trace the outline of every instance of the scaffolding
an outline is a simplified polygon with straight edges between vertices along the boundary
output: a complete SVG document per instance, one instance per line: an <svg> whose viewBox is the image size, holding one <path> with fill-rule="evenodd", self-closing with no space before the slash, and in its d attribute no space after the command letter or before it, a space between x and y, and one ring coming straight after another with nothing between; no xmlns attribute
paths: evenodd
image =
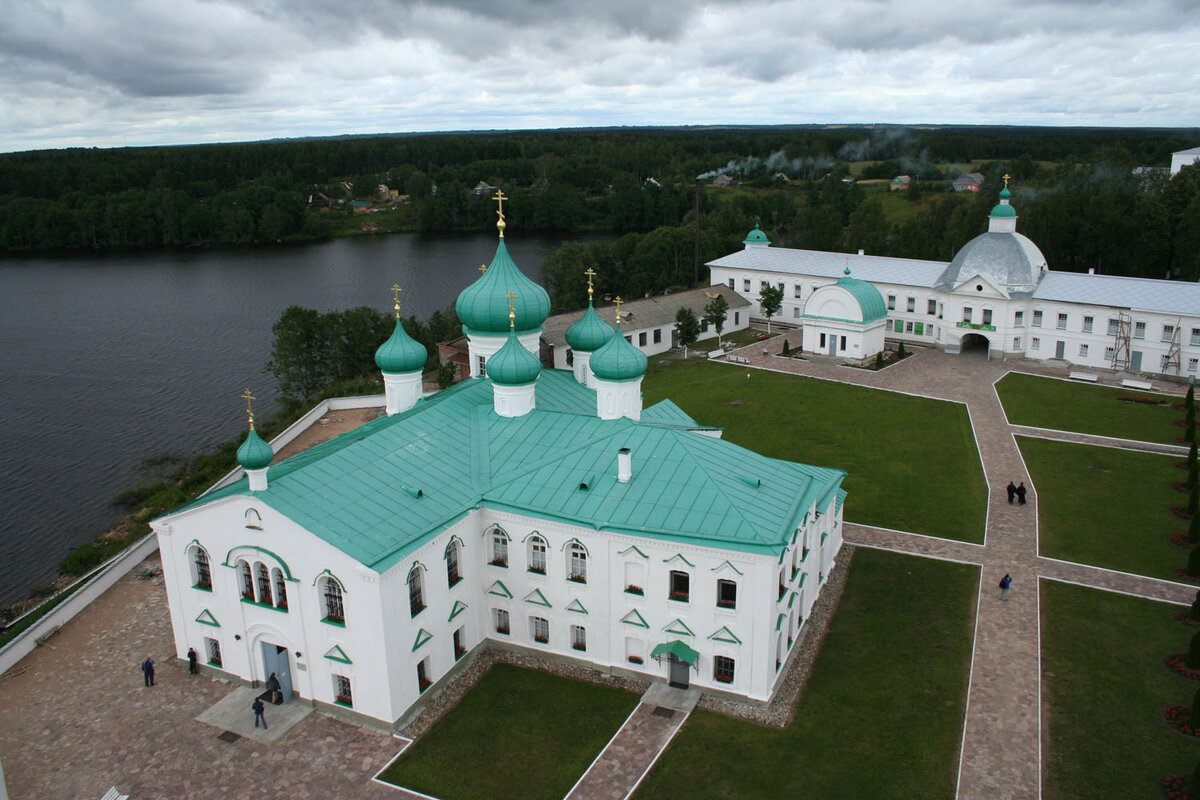
<svg viewBox="0 0 1200 800"><path fill-rule="evenodd" d="M1131 324L1132 320L1129 314L1120 311L1113 333L1115 340L1112 350L1111 369L1116 370L1124 370L1129 368L1130 361Z"/></svg>
<svg viewBox="0 0 1200 800"><path fill-rule="evenodd" d="M1181 317L1178 318L1174 327L1173 337L1170 341L1167 353L1162 356L1162 365L1160 372L1166 374L1169 370L1173 368L1176 375L1180 374L1181 366Z"/></svg>

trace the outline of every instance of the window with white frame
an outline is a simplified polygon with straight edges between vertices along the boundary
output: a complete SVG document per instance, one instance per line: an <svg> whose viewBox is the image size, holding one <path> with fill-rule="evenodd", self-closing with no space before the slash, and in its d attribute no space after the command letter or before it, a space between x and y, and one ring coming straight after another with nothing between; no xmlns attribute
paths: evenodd
<svg viewBox="0 0 1200 800"><path fill-rule="evenodd" d="M1014 327L1024 327L1024 312L1019 310L1014 313Z"/></svg>
<svg viewBox="0 0 1200 800"><path fill-rule="evenodd" d="M729 278L727 282L728 286L731 290L735 290L735 279L733 278Z"/></svg>
<svg viewBox="0 0 1200 800"><path fill-rule="evenodd" d="M351 683L349 678L341 675L332 674L334 699L336 704L348 707L353 707Z"/></svg>
<svg viewBox="0 0 1200 800"><path fill-rule="evenodd" d="M1085 333L1092 333L1094 325L1094 317L1089 315L1084 315L1082 323L1082 331Z"/></svg>
<svg viewBox="0 0 1200 800"><path fill-rule="evenodd" d="M671 570L669 578L669 599L684 602L688 601L690 593L690 577L688 573L683 571Z"/></svg>
<svg viewBox="0 0 1200 800"><path fill-rule="evenodd" d="M1036 337L1032 337L1030 344L1030 349L1036 351L1040 349L1040 339Z"/></svg>
<svg viewBox="0 0 1200 800"><path fill-rule="evenodd" d="M982 323L985 325L992 325L993 313L992 309L983 309L982 314Z"/></svg>
<svg viewBox="0 0 1200 800"><path fill-rule="evenodd" d="M570 625L571 646L574 650L581 651L586 651L586 631L584 627L579 625Z"/></svg>
<svg viewBox="0 0 1200 800"><path fill-rule="evenodd" d="M459 563L460 563L459 544L456 540L452 539L448 545L445 552L448 587L454 587L462 578Z"/></svg>
<svg viewBox="0 0 1200 800"><path fill-rule="evenodd" d="M743 280L743 292L747 292L751 291L751 282L748 278Z"/></svg>
<svg viewBox="0 0 1200 800"><path fill-rule="evenodd" d="M914 331L914 323L911 321L905 321L905 333L912 334ZM841 337L843 341L842 347L844 350L845 346L844 341L845 337Z"/></svg>
<svg viewBox="0 0 1200 800"><path fill-rule="evenodd" d="M780 281L781 282L777 282L776 287L781 293L784 291L785 286L784 282Z"/></svg>
<svg viewBox="0 0 1200 800"><path fill-rule="evenodd" d="M426 606L423 584L423 580L422 569L418 566L413 566L408 576L408 581L410 605L410 614L414 617L424 610Z"/></svg>
<svg viewBox="0 0 1200 800"><path fill-rule="evenodd" d="M760 279L760 291L768 288L769 284L768 281Z"/></svg>
<svg viewBox="0 0 1200 800"><path fill-rule="evenodd" d="M639 338L638 346L642 347L646 346L648 340L647 336L647 332L643 331L638 334Z"/></svg>
<svg viewBox="0 0 1200 800"><path fill-rule="evenodd" d="M734 580L719 579L717 582L717 606L723 608L731 609L736 608L737 592L737 584Z"/></svg>
<svg viewBox="0 0 1200 800"><path fill-rule="evenodd" d="M906 310L911 313L915 311L915 304L916 302L915 297L909 296L906 299Z"/></svg>
<svg viewBox="0 0 1200 800"><path fill-rule="evenodd" d="M735 666L735 659L724 656L715 656L713 660L713 677L714 681L724 683L732 683L734 678Z"/></svg>
<svg viewBox="0 0 1200 800"><path fill-rule="evenodd" d="M1034 310L1033 312L1032 325L1035 327L1041 327L1043 319L1043 312L1040 310Z"/></svg>
<svg viewBox="0 0 1200 800"><path fill-rule="evenodd" d="M533 573L546 575L546 558L547 546L545 540L538 535L530 536L529 542L528 563L528 571Z"/></svg>
<svg viewBox="0 0 1200 800"><path fill-rule="evenodd" d="M276 608L286 611L288 607L286 589L286 585L282 570L278 567L274 567L271 572L274 585L274 602Z"/></svg>
<svg viewBox="0 0 1200 800"><path fill-rule="evenodd" d="M896 302L896 295L887 295L887 310L895 310Z"/></svg>
<svg viewBox="0 0 1200 800"><path fill-rule="evenodd" d="M1117 336L1119 329L1119 322L1117 319L1109 318L1107 328L1107 335L1112 336Z"/></svg>
<svg viewBox="0 0 1200 800"><path fill-rule="evenodd" d="M653 343L657 344L662 342L662 328L655 328L653 331L653 335L652 339ZM736 318L735 323L736 325Z"/></svg>
<svg viewBox="0 0 1200 800"><path fill-rule="evenodd" d="M1162 334L1162 342L1169 342L1173 341L1175 332L1175 325L1164 324Z"/></svg>
<svg viewBox="0 0 1200 800"><path fill-rule="evenodd" d="M1022 341L1021 337L1014 337L1013 342L1013 350L1020 350L1022 346Z"/></svg>
<svg viewBox="0 0 1200 800"><path fill-rule="evenodd" d="M937 311L937 301L934 299L929 299L927 302L927 315L936 315Z"/></svg>
<svg viewBox="0 0 1200 800"><path fill-rule="evenodd" d="M1057 329L1062 330L1067 329L1068 323L1068 315L1065 313L1057 313Z"/></svg>
<svg viewBox="0 0 1200 800"><path fill-rule="evenodd" d="M1115 350L1113 346L1105 347L1104 356L1105 360L1111 360L1115 354Z"/></svg>
<svg viewBox="0 0 1200 800"><path fill-rule="evenodd" d="M801 315L801 310L799 306L795 306L797 307L793 307L793 317L798 319Z"/></svg>
<svg viewBox="0 0 1200 800"><path fill-rule="evenodd" d="M796 283L793 288L794 294L793 293L794 298L799 299L802 297L802 286L800 283Z"/></svg>
<svg viewBox="0 0 1200 800"><path fill-rule="evenodd" d="M345 617L342 586L331 576L323 576L319 582L320 592L323 601L324 621L339 624L345 624Z"/></svg>
<svg viewBox="0 0 1200 800"><path fill-rule="evenodd" d="M972 321L973 312L972 308L968 306L964 306L962 310L962 321L968 323Z"/></svg>
<svg viewBox="0 0 1200 800"><path fill-rule="evenodd" d="M1199 364L1200 364L1200 359L1194 358L1189 358L1187 368L1189 372L1196 372Z"/></svg>
<svg viewBox="0 0 1200 800"><path fill-rule="evenodd" d="M510 620L509 611L502 609L495 609L494 616L494 624L495 632L506 635L510 633Z"/></svg>
<svg viewBox="0 0 1200 800"><path fill-rule="evenodd" d="M220 644L216 638L204 637L204 644L207 662L210 666L218 667L222 667L222 660Z"/></svg>
<svg viewBox="0 0 1200 800"><path fill-rule="evenodd" d="M268 568L261 562L257 562L254 567L255 571L256 583L258 591L258 602L273 606L272 593L272 585Z"/></svg>
<svg viewBox="0 0 1200 800"><path fill-rule="evenodd" d="M192 547L192 573L193 587L211 590L212 588L210 561L207 552L197 544Z"/></svg>
<svg viewBox="0 0 1200 800"><path fill-rule="evenodd" d="M1200 346L1200 328L1191 328L1190 343L1193 346Z"/></svg>
<svg viewBox="0 0 1200 800"><path fill-rule="evenodd" d="M506 567L508 560L508 537L502 530L494 529L491 535L491 559L489 563L495 566Z"/></svg>
<svg viewBox="0 0 1200 800"><path fill-rule="evenodd" d="M529 617L531 636L535 642L544 644L549 643L549 628L548 621L543 617Z"/></svg>
<svg viewBox="0 0 1200 800"><path fill-rule="evenodd" d="M1139 321L1134 323L1134 331L1133 335L1135 339L1145 339L1146 335L1146 323L1143 321Z"/></svg>
<svg viewBox="0 0 1200 800"><path fill-rule="evenodd" d="M576 542L572 542L567 548L568 554L568 579L575 582L582 583L586 583L587 579L587 555L586 551L582 545Z"/></svg>
<svg viewBox="0 0 1200 800"><path fill-rule="evenodd" d="M1087 357L1089 352L1089 344L1079 344L1079 357Z"/></svg>

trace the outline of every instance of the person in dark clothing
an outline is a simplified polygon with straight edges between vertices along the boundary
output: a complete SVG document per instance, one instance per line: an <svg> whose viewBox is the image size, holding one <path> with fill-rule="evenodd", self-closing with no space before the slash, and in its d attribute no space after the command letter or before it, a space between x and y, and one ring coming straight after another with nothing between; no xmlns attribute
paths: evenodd
<svg viewBox="0 0 1200 800"><path fill-rule="evenodd" d="M265 707L261 699L256 698L252 706L255 716L255 727L258 728L260 721L265 731L268 727L266 722L264 713Z"/></svg>
<svg viewBox="0 0 1200 800"><path fill-rule="evenodd" d="M999 583L1000 593L1000 600L1007 600L1006 596L1012 582L1011 576L1007 573L1006 573Z"/></svg>
<svg viewBox="0 0 1200 800"><path fill-rule="evenodd" d="M189 674L194 675L198 673L197 658L196 652L193 648L189 648L188 654L189 670Z"/></svg>
<svg viewBox="0 0 1200 800"><path fill-rule="evenodd" d="M151 687L155 685L154 676L155 671L154 668L155 663L149 654L141 666L144 676L144 683L145 687Z"/></svg>
<svg viewBox="0 0 1200 800"><path fill-rule="evenodd" d="M1018 500L1018 504L1022 506L1026 504L1026 494L1027 490L1022 481L1017 488L1016 493Z"/></svg>
<svg viewBox="0 0 1200 800"><path fill-rule="evenodd" d="M1010 482L1007 487L1007 495L1008 503L1011 504L1013 503L1017 493L1017 488L1014 483Z"/></svg>

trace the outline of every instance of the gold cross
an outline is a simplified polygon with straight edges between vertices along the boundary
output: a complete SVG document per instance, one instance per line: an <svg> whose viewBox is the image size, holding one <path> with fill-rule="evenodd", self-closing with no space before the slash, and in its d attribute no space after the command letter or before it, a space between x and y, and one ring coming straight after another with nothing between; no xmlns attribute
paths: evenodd
<svg viewBox="0 0 1200 800"><path fill-rule="evenodd" d="M486 273L487 269L488 269L487 265L481 263L481 264L478 269L479 269L480 273L482 274Z"/></svg>
<svg viewBox="0 0 1200 800"><path fill-rule="evenodd" d="M502 189L498 188L496 194L492 199L498 203L498 207L497 211L498 215L497 228L499 232L499 237L503 238L506 225L503 210L503 201L508 199L503 193Z"/></svg>
<svg viewBox="0 0 1200 800"><path fill-rule="evenodd" d="M394 305L395 315L398 320L400 317L400 308L399 295L402 290L395 282L391 288L394 296Z"/></svg>
<svg viewBox="0 0 1200 800"><path fill-rule="evenodd" d="M588 282L588 287L589 303L591 303L593 299L593 276L597 273L590 267L583 273L587 276Z"/></svg>
<svg viewBox="0 0 1200 800"><path fill-rule="evenodd" d="M255 398L252 396L251 391L247 388L242 395L241 395L246 402L250 430L254 430L254 418L252 408L252 402Z"/></svg>
<svg viewBox="0 0 1200 800"><path fill-rule="evenodd" d="M505 295L509 302L509 309L510 328L515 328L515 310L514 301L517 296L511 289Z"/></svg>
<svg viewBox="0 0 1200 800"><path fill-rule="evenodd" d="M619 326L621 322L621 316L620 307L624 301L622 299L619 295L614 299L614 303L616 307L616 321Z"/></svg>
<svg viewBox="0 0 1200 800"><path fill-rule="evenodd" d="M1005 188L1007 188L1009 183L1010 177L1010 175L1006 173L1003 177Z"/></svg>

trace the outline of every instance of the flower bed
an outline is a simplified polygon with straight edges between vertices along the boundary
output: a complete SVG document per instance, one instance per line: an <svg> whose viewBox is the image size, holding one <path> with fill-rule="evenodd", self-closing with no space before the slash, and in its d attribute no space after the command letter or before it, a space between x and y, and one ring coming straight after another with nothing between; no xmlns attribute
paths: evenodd
<svg viewBox="0 0 1200 800"><path fill-rule="evenodd" d="M1186 653L1178 652L1167 657L1166 662L1166 666L1173 671L1183 676L1192 680L1200 680L1200 670L1193 670L1186 667Z"/></svg>
<svg viewBox="0 0 1200 800"><path fill-rule="evenodd" d="M547 570L543 567L530 566L527 570L528 572L541 575L545 575Z"/></svg>
<svg viewBox="0 0 1200 800"><path fill-rule="evenodd" d="M1192 548L1196 546L1188 541L1188 532L1182 531L1171 536L1172 543L1179 547Z"/></svg>
<svg viewBox="0 0 1200 800"><path fill-rule="evenodd" d="M1188 575L1184 568L1175 568L1172 572L1177 578L1194 583L1200 581L1200 576L1195 577Z"/></svg>
<svg viewBox="0 0 1200 800"><path fill-rule="evenodd" d="M1191 724L1192 715L1190 706L1178 705L1172 705L1165 708L1162 713L1163 718L1166 723L1181 734L1190 738L1200 738L1200 730Z"/></svg>
<svg viewBox="0 0 1200 800"><path fill-rule="evenodd" d="M579 574L569 575L568 580L576 583L586 584L587 580L585 576Z"/></svg>
<svg viewBox="0 0 1200 800"><path fill-rule="evenodd" d="M1182 612L1177 612L1173 615L1175 620L1183 624L1193 627L1200 627L1200 621L1191 619L1189 611L1180 611Z"/></svg>
<svg viewBox="0 0 1200 800"><path fill-rule="evenodd" d="M1179 461L1175 462L1175 466L1181 469L1185 469L1185 470L1189 468L1188 462L1185 460L1183 461Z"/></svg>
<svg viewBox="0 0 1200 800"><path fill-rule="evenodd" d="M1177 491L1183 493L1188 493L1189 490L1185 481L1177 481L1172 484L1173 488Z"/></svg>
<svg viewBox="0 0 1200 800"><path fill-rule="evenodd" d="M1152 405L1162 405L1167 404L1168 401L1164 399L1141 396L1132 396L1127 395L1123 396L1119 396L1118 399L1123 402L1128 402Z"/></svg>
<svg viewBox="0 0 1200 800"><path fill-rule="evenodd" d="M642 587L632 584L626 587L625 592L630 594L640 596L644 596L644 591Z"/></svg>
<svg viewBox="0 0 1200 800"><path fill-rule="evenodd" d="M507 560L502 558L496 558L489 561L489 565L500 567L507 567Z"/></svg>
<svg viewBox="0 0 1200 800"><path fill-rule="evenodd" d="M639 656L630 655L627 659L629 663L640 665L644 663L644 659Z"/></svg>
<svg viewBox="0 0 1200 800"><path fill-rule="evenodd" d="M1195 796L1190 791L1188 787L1189 780L1187 776L1182 774L1173 774L1162 781L1161 785L1166 796L1172 800L1196 800Z"/></svg>
<svg viewBox="0 0 1200 800"><path fill-rule="evenodd" d="M1187 510L1185 506L1174 505L1171 510L1178 517L1189 520L1192 519L1192 515Z"/></svg>

